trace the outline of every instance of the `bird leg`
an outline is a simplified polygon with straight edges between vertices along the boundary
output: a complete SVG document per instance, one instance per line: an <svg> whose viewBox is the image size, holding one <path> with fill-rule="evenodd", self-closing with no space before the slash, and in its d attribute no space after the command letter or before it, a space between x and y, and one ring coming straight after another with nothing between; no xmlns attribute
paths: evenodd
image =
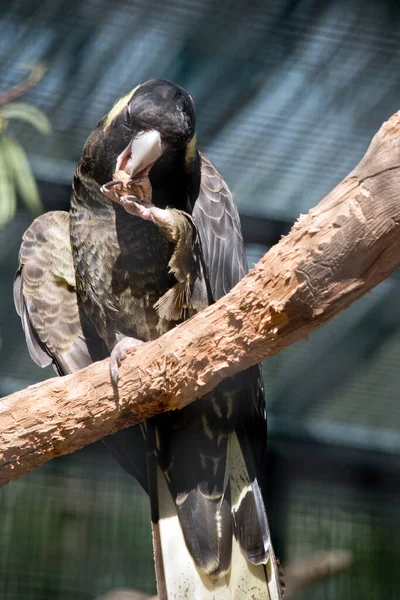
<svg viewBox="0 0 400 600"><path fill-rule="evenodd" d="M127 357L127 351L132 348L136 348L143 343L142 341L132 337L125 337L116 344L111 352L110 359L110 366L109 364L111 381L115 393L118 394L118 379L119 369L123 360Z"/></svg>

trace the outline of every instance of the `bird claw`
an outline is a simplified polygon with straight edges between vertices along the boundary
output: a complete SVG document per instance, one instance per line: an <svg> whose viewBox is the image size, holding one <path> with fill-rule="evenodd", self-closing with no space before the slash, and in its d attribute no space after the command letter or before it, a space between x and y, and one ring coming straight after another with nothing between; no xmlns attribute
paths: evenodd
<svg viewBox="0 0 400 600"><path fill-rule="evenodd" d="M115 393L119 392L118 391L118 387L119 369L123 361L127 355L127 351L132 348L136 348L143 343L142 341L132 337L125 337L115 345L111 353L110 358L110 366L109 364L111 381Z"/></svg>
<svg viewBox="0 0 400 600"><path fill-rule="evenodd" d="M113 201L119 203L119 199L120 197L118 191L123 185L122 180L113 180L101 186L100 190L102 194L103 194L108 198Z"/></svg>
<svg viewBox="0 0 400 600"><path fill-rule="evenodd" d="M108 182L101 187L101 192L106 194L106 193L110 192L112 187L123 185L123 184L122 180L114 180L109 182Z"/></svg>
<svg viewBox="0 0 400 600"><path fill-rule="evenodd" d="M153 222L155 225L168 232L173 226L173 222L170 209L163 209L156 207L148 198L140 198L135 195L123 193L121 186L124 185L122 180L117 179L104 184L101 188L101 192L110 199L124 208L127 213L145 220Z"/></svg>
<svg viewBox="0 0 400 600"><path fill-rule="evenodd" d="M139 198L133 195L126 195L120 197L120 202L121 204L127 212L135 216L137 216L145 220L152 220L152 213L151 211L154 206L152 203L146 203L142 202Z"/></svg>
<svg viewBox="0 0 400 600"><path fill-rule="evenodd" d="M125 193L124 185L122 180L116 179L103 185L100 190L104 195L114 202L121 205L124 209L128 213L146 220L151 220L151 212L148 210L154 206L152 203L145 199L141 200L138 196Z"/></svg>

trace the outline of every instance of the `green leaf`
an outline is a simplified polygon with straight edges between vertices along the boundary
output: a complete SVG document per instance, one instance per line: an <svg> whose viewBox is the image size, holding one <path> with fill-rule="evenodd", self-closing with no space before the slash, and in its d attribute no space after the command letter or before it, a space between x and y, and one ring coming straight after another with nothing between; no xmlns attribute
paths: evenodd
<svg viewBox="0 0 400 600"><path fill-rule="evenodd" d="M1 134L0 139L0 227L4 226L14 216L16 208L16 192L12 173L9 168L6 158L8 151L8 145L7 138Z"/></svg>
<svg viewBox="0 0 400 600"><path fill-rule="evenodd" d="M50 134L52 130L51 123L45 114L38 108L27 103L21 102L13 102L3 106L0 110L0 115L6 119L18 119L27 122L37 129L41 134L46 135Z"/></svg>
<svg viewBox="0 0 400 600"><path fill-rule="evenodd" d="M40 199L38 188L26 155L24 150L20 144L13 138L8 136L2 135L3 145L6 141L6 150L4 156L7 167L24 203L33 213L38 214L42 211L42 205Z"/></svg>

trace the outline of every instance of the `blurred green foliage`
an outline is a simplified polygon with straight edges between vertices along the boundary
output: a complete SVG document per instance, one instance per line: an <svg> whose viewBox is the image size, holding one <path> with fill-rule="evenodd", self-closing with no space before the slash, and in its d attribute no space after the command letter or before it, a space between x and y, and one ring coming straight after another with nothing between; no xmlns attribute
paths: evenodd
<svg viewBox="0 0 400 600"><path fill-rule="evenodd" d="M25 152L22 146L9 132L10 121L17 120L28 123L44 136L51 133L51 125L48 119L42 111L29 103L23 102L9 101L21 95L30 87L38 82L46 71L42 64L33 69L26 81L0 95L0 228L12 219L15 213L17 204L17 195L18 193L27 208L35 215L39 214L42 209L38 188Z"/></svg>

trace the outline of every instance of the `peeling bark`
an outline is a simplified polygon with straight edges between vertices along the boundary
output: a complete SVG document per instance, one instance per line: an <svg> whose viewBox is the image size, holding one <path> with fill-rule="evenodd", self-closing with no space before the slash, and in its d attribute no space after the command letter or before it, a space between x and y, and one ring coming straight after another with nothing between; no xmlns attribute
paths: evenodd
<svg viewBox="0 0 400 600"><path fill-rule="evenodd" d="M361 162L330 194L306 215L301 215L289 234L270 250L243 280L224 298L157 340L140 346L128 356L121 367L118 399L113 396L107 360L95 364L73 375L49 380L7 397L0 402L0 485L22 476L55 456L72 452L124 427L137 423L157 413L182 407L214 388L221 380L275 354L285 347L307 336L382 281L400 265L400 203L398 199L400 186L400 113L396 113L378 132Z"/></svg>

